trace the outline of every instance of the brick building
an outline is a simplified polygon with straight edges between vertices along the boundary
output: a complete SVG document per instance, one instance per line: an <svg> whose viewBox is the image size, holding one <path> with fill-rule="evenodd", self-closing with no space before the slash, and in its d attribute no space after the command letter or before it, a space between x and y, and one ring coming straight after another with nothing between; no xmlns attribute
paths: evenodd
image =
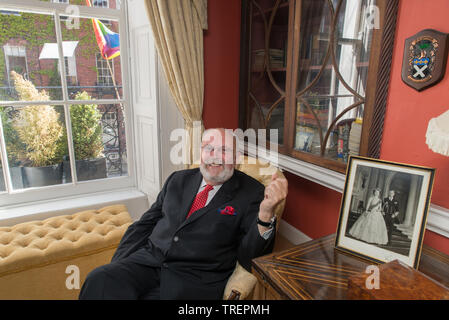
<svg viewBox="0 0 449 320"><path fill-rule="evenodd" d="M40 14L0 10L0 22L6 31L0 38L1 51L0 58L0 100L13 101L18 99L10 73L14 70L25 78L31 81L38 90L45 90L49 95L51 100L62 100L63 95L62 90L54 16ZM106 60L102 57L96 41L91 18L81 18L76 20L61 16L61 28L63 44L63 51L69 99L74 99L78 92L87 92L92 99L119 99L123 97L120 56L110 60ZM122 106L118 104L97 104L102 116L103 138L105 155L108 160L108 172L121 175L127 171L123 166L126 161L126 141ZM101 1L92 0L92 6L115 8L118 0ZM119 28L117 21L107 20L101 20L105 26L114 32L118 32ZM69 4L76 4L85 5L85 0L71 0ZM51 0L51 2L69 3L69 0Z"/></svg>

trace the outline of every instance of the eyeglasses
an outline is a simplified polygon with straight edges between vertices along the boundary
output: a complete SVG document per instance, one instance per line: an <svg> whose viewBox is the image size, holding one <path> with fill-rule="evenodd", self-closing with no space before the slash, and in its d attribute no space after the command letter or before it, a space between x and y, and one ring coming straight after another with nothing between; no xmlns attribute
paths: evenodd
<svg viewBox="0 0 449 320"><path fill-rule="evenodd" d="M202 150L208 153L210 153L213 151L216 153L220 153L228 155L231 154L233 154L233 149L225 147L212 147L214 146L207 144L209 145L202 146Z"/></svg>

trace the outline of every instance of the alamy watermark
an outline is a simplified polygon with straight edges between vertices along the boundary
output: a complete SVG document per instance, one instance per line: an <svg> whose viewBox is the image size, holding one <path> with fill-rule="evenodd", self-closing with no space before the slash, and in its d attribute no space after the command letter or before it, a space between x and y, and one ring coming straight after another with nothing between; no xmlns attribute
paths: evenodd
<svg viewBox="0 0 449 320"><path fill-rule="evenodd" d="M380 10L378 6L374 5L370 5L365 8L366 25L368 29L380 29Z"/></svg>
<svg viewBox="0 0 449 320"><path fill-rule="evenodd" d="M205 130L201 135L201 122L197 121L193 123L193 129L190 131L183 128L178 128L173 130L170 135L170 141L175 143L171 148L169 156L172 164L177 165L183 164L188 165L196 164L197 165L201 163L202 141L217 140L219 145L224 142L224 146L232 147L232 157L222 153L227 151L211 149L215 151L214 157L223 159L224 164L255 164L257 160L261 165L259 174L264 175L269 175L274 173L279 164L278 150L279 140L279 134L278 129L248 129L244 131L240 128L236 129L224 129L224 138L219 131L212 129ZM246 152L252 155L246 158L242 156ZM267 148L267 137L269 137L270 144ZM273 166L267 166L269 162Z"/></svg>
<svg viewBox="0 0 449 320"><path fill-rule="evenodd" d="M366 279L365 284L366 288L370 290L375 289L377 290L380 289L380 271L378 266L374 265L370 265L366 267L365 273L370 274Z"/></svg>
<svg viewBox="0 0 449 320"><path fill-rule="evenodd" d="M66 268L65 273L70 275L66 278L65 284L67 289L69 290L80 289L80 271L78 266L74 265L68 265Z"/></svg>

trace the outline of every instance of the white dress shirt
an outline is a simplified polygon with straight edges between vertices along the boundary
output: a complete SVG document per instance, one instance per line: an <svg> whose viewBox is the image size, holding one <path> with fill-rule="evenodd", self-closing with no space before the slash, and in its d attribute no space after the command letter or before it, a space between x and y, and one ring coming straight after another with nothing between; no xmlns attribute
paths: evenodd
<svg viewBox="0 0 449 320"><path fill-rule="evenodd" d="M206 201L205 205L206 207L218 191L221 188L222 184L213 186L212 185L213 189L209 191L207 200ZM197 192L197 194L204 190L207 184L203 178L200 186Z"/></svg>
<svg viewBox="0 0 449 320"><path fill-rule="evenodd" d="M215 195L219 190L222 186L222 184L213 186L212 185L213 189L209 191L207 200L206 201L205 206L207 206ZM270 237L271 233L273 230L273 228L270 228L270 229L264 232L261 236L266 240ZM204 190L207 184L203 178L199 188L197 192L197 194Z"/></svg>

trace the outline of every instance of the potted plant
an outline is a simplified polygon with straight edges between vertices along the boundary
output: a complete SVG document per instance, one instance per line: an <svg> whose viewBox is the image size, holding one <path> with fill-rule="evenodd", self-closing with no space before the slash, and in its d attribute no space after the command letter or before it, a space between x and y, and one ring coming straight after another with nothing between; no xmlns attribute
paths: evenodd
<svg viewBox="0 0 449 320"><path fill-rule="evenodd" d="M22 161L22 178L24 187L37 187L58 184L62 183L62 159L57 152L60 148L61 143L66 144L63 139L64 133L64 127L60 120L60 115L53 106L47 105L33 105L18 109L18 114L14 117L12 125L24 145L26 161ZM11 74L14 81L14 85L19 97L23 101L49 101L50 99L47 93L43 90L39 92L30 81L27 80L12 70Z"/></svg>
<svg viewBox="0 0 449 320"><path fill-rule="evenodd" d="M8 114L13 114L14 110L13 107L4 107L0 109L0 118L2 122L3 128L3 135L5 139L6 148L7 156L7 160L9 163L9 168L11 179L12 185L14 189L19 189L23 188L22 171L20 167L21 159L24 159L26 157L24 153L25 147L21 141L17 133L14 129L12 125L12 117ZM0 191L2 182L6 185L5 177L3 175L2 166L5 162L0 162Z"/></svg>
<svg viewBox="0 0 449 320"><path fill-rule="evenodd" d="M72 135L74 148L77 177L78 181L82 181L105 178L107 177L106 170L106 160L103 153L104 149L102 138L103 132L101 124L101 114L96 104L73 104L70 108L72 131ZM71 181L70 161L64 161L64 172L67 182ZM75 96L75 100L92 100L86 91L78 92Z"/></svg>

